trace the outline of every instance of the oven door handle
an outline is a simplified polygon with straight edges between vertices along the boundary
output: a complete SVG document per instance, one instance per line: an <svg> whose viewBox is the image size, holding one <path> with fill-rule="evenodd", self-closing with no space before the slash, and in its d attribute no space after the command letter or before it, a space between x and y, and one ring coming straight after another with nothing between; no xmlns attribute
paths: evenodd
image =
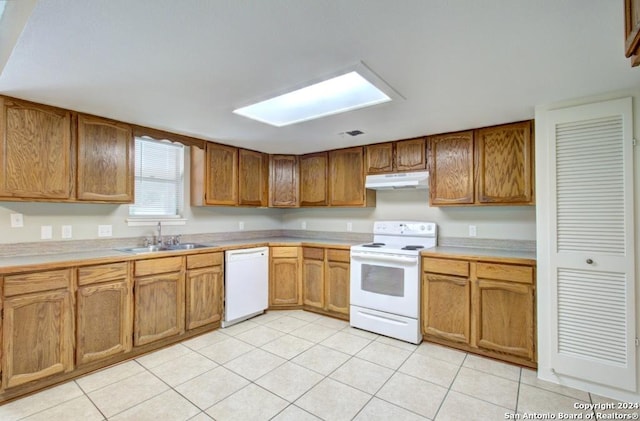
<svg viewBox="0 0 640 421"><path fill-rule="evenodd" d="M397 263L414 264L418 262L418 258L410 256L404 256L376 254L353 252L351 252L351 258L355 258L361 260L377 261L384 262L393 263Z"/></svg>

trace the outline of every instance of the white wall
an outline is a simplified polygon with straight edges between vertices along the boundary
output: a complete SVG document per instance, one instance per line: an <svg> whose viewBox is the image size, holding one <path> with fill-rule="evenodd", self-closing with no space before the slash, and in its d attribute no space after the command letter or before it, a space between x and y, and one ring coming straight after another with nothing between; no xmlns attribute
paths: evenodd
<svg viewBox="0 0 640 421"><path fill-rule="evenodd" d="M524 206L450 207L428 207L428 190L399 190L397 191L377 191L377 207L361 209L321 209L295 209L285 210L282 219L284 229L301 229L302 222L306 222L308 230L346 232L348 222L352 223L354 232L371 233L374 220L412 220L433 221L437 223L439 228L439 236L450 237L468 237L469 225L477 225L477 238L491 239L536 240L535 206Z"/></svg>
<svg viewBox="0 0 640 421"><path fill-rule="evenodd" d="M586 390L594 393L624 401L635 402L640 401L640 392L633 393L597 384L581 379L575 379L557 375L550 369L550 359L551 347L550 336L551 328L550 311L552 291L549 286L549 261L546 247L549 243L549 236L554 235L546 230L549 225L547 208L539 206L537 214L538 224L537 241L538 247L537 308L538 346L538 376L542 379ZM545 133L546 122L545 118L547 110L557 109L619 98L633 97L633 114L634 138L640 141L640 89L628 90L608 93L593 97L576 99L553 104L547 104L536 107L536 169L537 177L536 182L538 197L542 196L541 187L548 184L547 175L549 171L546 160L548 153L546 146L548 142ZM640 326L640 289L637 285L640 281L640 216L640 146L635 146L634 151L634 208L635 230L634 234L635 244L635 292L636 328ZM637 369L636 378L640 386L640 354L636 346L636 365Z"/></svg>

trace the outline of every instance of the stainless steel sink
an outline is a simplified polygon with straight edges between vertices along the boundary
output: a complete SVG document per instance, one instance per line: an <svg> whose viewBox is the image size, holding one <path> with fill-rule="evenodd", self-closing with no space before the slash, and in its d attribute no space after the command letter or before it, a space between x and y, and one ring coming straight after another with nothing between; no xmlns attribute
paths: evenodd
<svg viewBox="0 0 640 421"><path fill-rule="evenodd" d="M165 245L161 246L157 245L151 245L142 247L138 247L117 249L119 251L135 254L151 253L173 251L187 250L210 247L216 247L211 245L206 245L194 243L181 243L183 244L171 245Z"/></svg>

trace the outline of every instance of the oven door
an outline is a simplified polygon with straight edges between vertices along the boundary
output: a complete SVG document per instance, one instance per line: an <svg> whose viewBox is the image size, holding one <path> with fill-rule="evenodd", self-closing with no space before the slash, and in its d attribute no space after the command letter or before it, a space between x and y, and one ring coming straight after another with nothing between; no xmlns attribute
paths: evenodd
<svg viewBox="0 0 640 421"><path fill-rule="evenodd" d="M419 267L419 256L397 255L381 253L351 251L350 294L350 304L358 306L418 319L420 290Z"/></svg>

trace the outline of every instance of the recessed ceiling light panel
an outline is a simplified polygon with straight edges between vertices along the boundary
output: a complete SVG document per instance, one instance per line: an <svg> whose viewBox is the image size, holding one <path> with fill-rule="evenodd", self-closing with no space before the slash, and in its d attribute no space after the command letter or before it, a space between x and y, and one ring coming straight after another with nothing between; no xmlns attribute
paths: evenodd
<svg viewBox="0 0 640 421"><path fill-rule="evenodd" d="M268 124L279 127L327 116L391 101L393 97L402 98L362 64L350 71L341 73L337 76L304 87L251 105L233 110L236 114Z"/></svg>

